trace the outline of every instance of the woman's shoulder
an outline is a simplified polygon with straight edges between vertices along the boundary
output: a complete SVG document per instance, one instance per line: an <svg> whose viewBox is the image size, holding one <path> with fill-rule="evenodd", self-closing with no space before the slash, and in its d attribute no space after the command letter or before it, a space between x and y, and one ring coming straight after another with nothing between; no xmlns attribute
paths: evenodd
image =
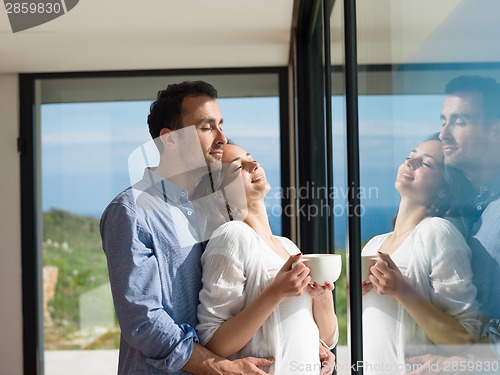
<svg viewBox="0 0 500 375"><path fill-rule="evenodd" d="M213 233L211 237L211 241L214 237L227 236L238 236L253 233L253 229L243 222L234 220L225 223L219 226Z"/></svg>
<svg viewBox="0 0 500 375"><path fill-rule="evenodd" d="M243 249L251 245L252 241L250 240L255 232L249 226L242 222L236 221L231 221L220 225L212 234L205 250L205 253L238 253L245 250Z"/></svg>
<svg viewBox="0 0 500 375"><path fill-rule="evenodd" d="M439 251L445 253L452 252L454 255L463 250L465 254L470 252L470 250L463 235L453 222L445 218L435 217L431 217L423 220L416 228L416 239L420 239L419 243L424 244L424 247L434 254Z"/></svg>
<svg viewBox="0 0 500 375"><path fill-rule="evenodd" d="M440 233L461 234L461 233L455 222L449 218L435 217L428 217L421 221L418 225L416 229L420 231L432 233Z"/></svg>

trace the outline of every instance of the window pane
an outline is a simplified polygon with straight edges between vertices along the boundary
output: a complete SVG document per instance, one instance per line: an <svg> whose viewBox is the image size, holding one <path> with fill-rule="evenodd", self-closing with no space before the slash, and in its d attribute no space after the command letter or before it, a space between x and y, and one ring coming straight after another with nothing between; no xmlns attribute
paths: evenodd
<svg viewBox="0 0 500 375"><path fill-rule="evenodd" d="M102 250L99 229L99 218L106 205L121 191L134 182L134 171L129 170L129 157L136 148L151 140L146 123L151 100L115 101L89 101L89 86L80 95L75 85L69 85L71 96L84 98L85 102L45 103L40 106L41 197L43 212L43 277L45 373L49 375L89 373L98 374L116 373L119 341L119 330L111 297L105 257ZM266 199L273 231L281 235L280 156L280 127L277 79L273 75L274 95L269 95L269 84L263 85L265 96L259 97L253 92L241 92L239 97L232 89L230 97L221 97L219 101L224 118L224 129L227 136L252 153L253 157L261 163L273 188ZM64 90L55 94L54 86L66 87L64 82L48 81L50 90L41 83L45 97L55 98L64 97ZM219 87L219 95L224 89Z"/></svg>
<svg viewBox="0 0 500 375"><path fill-rule="evenodd" d="M495 172L480 181L474 177L490 160L499 160L497 153L485 151L482 158L468 159L467 163L453 158L454 149L442 150L442 146L468 147L466 143L458 143L458 133L441 134L442 141L422 142L443 130L441 115L447 123L459 112L478 111L482 114L483 108L471 102L468 110L454 108L452 114L442 105L446 102L445 86L451 79L463 75L478 75L498 78L500 54L491 34L498 22L491 15L500 5L493 1L414 1L357 1L360 166L362 193L361 235L364 246L362 254L376 259L378 249L390 256L389 268L377 261L363 298L363 374L397 374L419 366L410 361L415 355L456 353L468 349L468 342L476 340L480 331L479 302L485 306L484 280L477 266L483 261L477 256L483 251L491 253L488 276L490 284L498 284L499 266L498 245L488 245L487 241L498 243L498 228L484 237L477 236L469 212L481 184L488 183L500 169L496 161ZM448 176L442 171L450 166L458 167L452 174L465 174L464 180L447 186ZM451 368L459 363L439 363L434 357L434 366L449 366L449 372L478 373L480 368ZM452 203L446 199L466 193L469 182L475 185L468 197L463 197ZM484 124L479 121L471 131L471 138L482 133ZM485 137L474 149L487 150L489 140ZM485 366L486 358L479 358L474 366ZM392 225L397 212L397 221Z"/></svg>

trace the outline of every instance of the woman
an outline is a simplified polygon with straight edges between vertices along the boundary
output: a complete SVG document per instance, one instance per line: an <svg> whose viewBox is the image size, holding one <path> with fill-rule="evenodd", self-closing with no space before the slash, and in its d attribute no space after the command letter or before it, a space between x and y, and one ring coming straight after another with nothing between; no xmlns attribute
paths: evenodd
<svg viewBox="0 0 500 375"><path fill-rule="evenodd" d="M371 268L370 282L363 284L363 334L365 374L400 374L405 372L405 357L423 353L447 351L475 341L479 334L479 313L470 265L470 250L456 225L444 217L457 215L462 211L460 207L472 197L473 191L465 177L458 171L444 168L440 138L433 137L418 146L399 167L395 186L401 197L398 211L392 232L374 237L365 246L361 254L376 255L388 263L378 262Z"/></svg>
<svg viewBox="0 0 500 375"><path fill-rule="evenodd" d="M266 370L276 374L298 373L303 374L319 374L321 367L319 352L319 342L332 349L336 343L338 334L332 294L333 284L328 282L324 288L316 284L309 285L310 280L308 267L299 262L292 267L293 263L300 260L300 250L289 240L272 234L263 198L270 189L264 170L243 148L229 143L224 147L225 180L232 182L223 190L230 203L231 216L241 219L225 223L214 232L202 257L203 283L198 311L199 324L197 328L201 343L209 349L224 357L235 358L249 356L275 358L274 368Z"/></svg>

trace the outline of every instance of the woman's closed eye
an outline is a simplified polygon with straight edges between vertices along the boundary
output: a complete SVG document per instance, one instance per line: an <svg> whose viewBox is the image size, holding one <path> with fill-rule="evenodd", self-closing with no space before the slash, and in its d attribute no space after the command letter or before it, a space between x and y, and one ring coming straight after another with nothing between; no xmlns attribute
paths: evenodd
<svg viewBox="0 0 500 375"><path fill-rule="evenodd" d="M419 160L418 163L419 166L424 166L429 168L433 168L433 166L431 162L422 160ZM417 159L411 157L407 157L405 160L413 165L415 165L414 161Z"/></svg>

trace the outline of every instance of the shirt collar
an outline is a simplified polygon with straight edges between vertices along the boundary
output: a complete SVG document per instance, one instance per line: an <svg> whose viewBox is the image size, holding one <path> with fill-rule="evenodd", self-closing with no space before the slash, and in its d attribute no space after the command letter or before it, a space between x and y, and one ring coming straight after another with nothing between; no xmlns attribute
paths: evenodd
<svg viewBox="0 0 500 375"><path fill-rule="evenodd" d="M500 194L500 175L498 175L485 184L480 187L480 192L479 197L491 197L490 199Z"/></svg>
<svg viewBox="0 0 500 375"><path fill-rule="evenodd" d="M167 203L167 200L176 203L189 201L188 192L177 185L155 173L154 168L148 167L144 170L143 180L150 186L163 196L164 199Z"/></svg>

